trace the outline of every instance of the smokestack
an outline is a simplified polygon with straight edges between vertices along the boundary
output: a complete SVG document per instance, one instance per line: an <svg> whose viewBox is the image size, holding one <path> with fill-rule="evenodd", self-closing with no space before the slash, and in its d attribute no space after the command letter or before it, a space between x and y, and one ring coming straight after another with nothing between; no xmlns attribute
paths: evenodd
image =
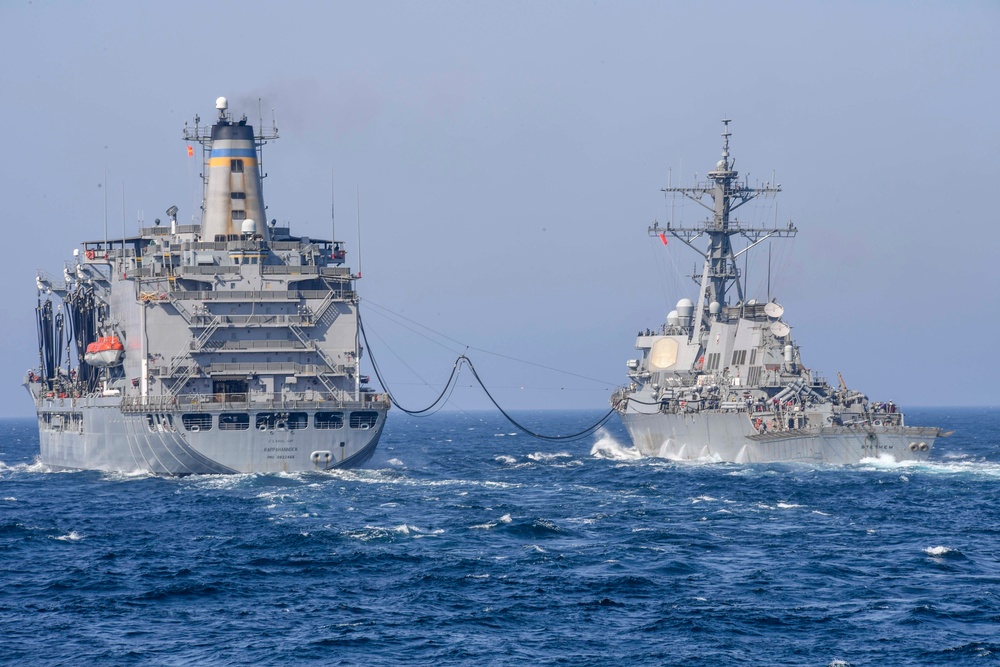
<svg viewBox="0 0 1000 667"><path fill-rule="evenodd" d="M248 219L265 220L259 164L253 127L247 124L246 118L234 123L226 112L228 107L227 98L221 97L216 101L219 117L211 132L211 149L209 154L205 208L201 231L202 241L223 241L240 239L243 229L243 222ZM259 225L256 232L268 241L268 225Z"/></svg>

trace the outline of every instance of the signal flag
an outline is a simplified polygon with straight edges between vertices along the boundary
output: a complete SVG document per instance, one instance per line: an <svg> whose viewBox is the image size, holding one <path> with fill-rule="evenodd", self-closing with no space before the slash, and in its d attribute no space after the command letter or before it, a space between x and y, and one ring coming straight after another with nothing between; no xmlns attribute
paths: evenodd
<svg viewBox="0 0 1000 667"><path fill-rule="evenodd" d="M661 240L665 246L668 245L668 241L665 235L665 233L660 233L659 236Z"/></svg>
<svg viewBox="0 0 1000 667"><path fill-rule="evenodd" d="M188 145L187 148L187 153L188 157L193 157L194 153L194 151L193 146Z"/></svg>

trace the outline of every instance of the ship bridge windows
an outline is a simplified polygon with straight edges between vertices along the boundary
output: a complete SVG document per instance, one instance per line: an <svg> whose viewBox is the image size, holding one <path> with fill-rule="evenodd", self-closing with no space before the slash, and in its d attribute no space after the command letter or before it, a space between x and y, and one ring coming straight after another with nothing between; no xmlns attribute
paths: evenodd
<svg viewBox="0 0 1000 667"><path fill-rule="evenodd" d="M236 200L246 200L246 193L242 192L232 191L231 194L231 199Z"/></svg>
<svg viewBox="0 0 1000 667"><path fill-rule="evenodd" d="M344 424L344 417L342 412L321 412L315 413L315 428L319 430L330 430L343 428Z"/></svg>
<svg viewBox="0 0 1000 667"><path fill-rule="evenodd" d="M233 209L231 212L231 219L235 221L240 221L246 219L246 211Z"/></svg>
<svg viewBox="0 0 1000 667"><path fill-rule="evenodd" d="M244 163L242 159L230 159L231 173L244 173Z"/></svg>
<svg viewBox="0 0 1000 667"><path fill-rule="evenodd" d="M186 430L194 432L204 431L208 431L212 429L212 415L203 413L188 413L182 415L182 422Z"/></svg>

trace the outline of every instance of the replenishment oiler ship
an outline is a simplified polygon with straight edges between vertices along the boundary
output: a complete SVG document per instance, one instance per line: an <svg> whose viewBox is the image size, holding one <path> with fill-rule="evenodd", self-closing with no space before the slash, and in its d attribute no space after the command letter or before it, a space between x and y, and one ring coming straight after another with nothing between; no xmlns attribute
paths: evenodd
<svg viewBox="0 0 1000 667"><path fill-rule="evenodd" d="M277 129L256 132L245 116L234 121L225 98L218 98L215 125L185 126L189 157L201 145L204 190L200 224L178 224L176 205L167 209L167 223L142 228L136 237L111 238L84 242L57 277L41 272L37 276L38 302L39 368L29 370L24 382L36 405L40 435L40 461L52 467L147 472L166 475L320 470L361 465L373 455L389 408L388 398L369 389L360 373L356 279L346 264L343 243L292 235L288 227L266 220L260 168L263 144L277 138Z"/></svg>
<svg viewBox="0 0 1000 667"><path fill-rule="evenodd" d="M638 450L645 455L685 460L698 459L746 463L784 461L848 464L889 455L898 460L926 460L941 433L938 428L906 426L903 412L892 401L876 403L859 391L849 389L838 372L838 386L832 386L804 365L781 306L775 299L755 300L746 294L737 259L769 239L786 239L798 233L794 225L768 227L741 223L733 214L739 207L758 198L776 196L781 187L773 182L751 187L747 179L740 181L729 151L729 120L723 120L723 152L707 181L688 187L666 187L663 192L698 202L711 213L705 221L691 226L652 225L648 233L668 243L668 235L696 251L704 259L701 274L692 276L699 287L695 302L683 297L659 328L640 331L635 344L642 356L628 361L628 384L616 390L611 400Z"/></svg>

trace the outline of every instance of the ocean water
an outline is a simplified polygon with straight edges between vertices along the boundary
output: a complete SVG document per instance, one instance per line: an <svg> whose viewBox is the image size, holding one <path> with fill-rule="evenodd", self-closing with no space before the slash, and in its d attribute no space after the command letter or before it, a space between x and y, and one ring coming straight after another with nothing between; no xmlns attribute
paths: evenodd
<svg viewBox="0 0 1000 667"><path fill-rule="evenodd" d="M496 413L442 413L420 420L393 412L375 458L364 470L326 473L169 478L89 472L53 472L36 463L37 435L34 420L0 421L0 663L22 665L299 665L414 664L453 665L1000 665L1000 409L936 409L908 411L909 422L956 430L938 443L930 462L915 465L879 459L848 467L687 463L637 457L617 421L591 439L554 445L520 435ZM584 427L597 413L557 412L519 415L539 431L565 432Z"/></svg>

